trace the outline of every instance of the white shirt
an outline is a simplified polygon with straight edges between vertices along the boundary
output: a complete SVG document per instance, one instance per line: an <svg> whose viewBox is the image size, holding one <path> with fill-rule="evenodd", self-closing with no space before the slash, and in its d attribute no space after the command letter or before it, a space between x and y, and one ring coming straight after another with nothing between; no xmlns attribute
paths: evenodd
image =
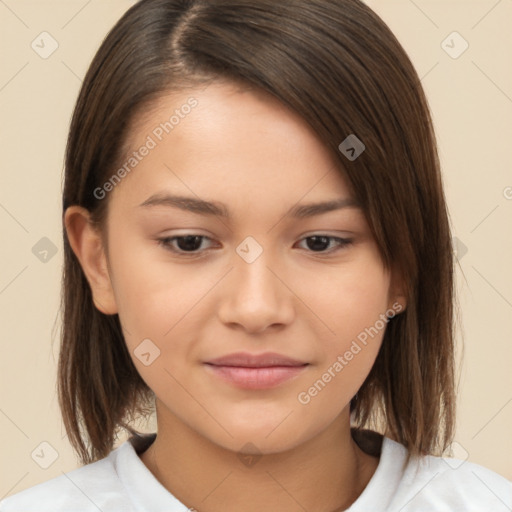
<svg viewBox="0 0 512 512"><path fill-rule="evenodd" d="M363 492L346 512L512 512L512 482L492 471L479 465L458 459L430 456L412 459L403 471L402 468L407 452L404 446L384 436L378 467ZM174 497L153 475L138 456L146 448L154 441L156 434L152 434L139 444L132 444L132 439L127 440L103 459L71 471L17 493L0 501L0 512L188 512L188 508Z"/></svg>

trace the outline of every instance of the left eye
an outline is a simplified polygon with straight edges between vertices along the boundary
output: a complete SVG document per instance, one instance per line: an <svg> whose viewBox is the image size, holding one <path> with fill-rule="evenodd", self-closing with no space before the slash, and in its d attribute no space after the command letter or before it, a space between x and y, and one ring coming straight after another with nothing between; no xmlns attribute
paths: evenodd
<svg viewBox="0 0 512 512"><path fill-rule="evenodd" d="M307 243L308 247L314 252L327 253L327 254L341 250L352 243L352 239L345 239L343 238L325 235L313 235L306 237L302 240L310 241L312 243ZM330 245L329 241L334 241L336 245L327 250L322 250L322 247ZM311 249L315 247L318 249Z"/></svg>
<svg viewBox="0 0 512 512"><path fill-rule="evenodd" d="M195 235L191 234L182 236L168 237L158 239L159 243L167 250L183 255L190 255L192 256L205 251L197 251L201 246L203 239L211 241L211 239L203 235ZM332 236L322 235L312 235L302 239L301 241L309 241L307 245L311 252L318 253L329 253L341 250L352 243L352 239L346 239ZM330 246L331 242L335 242L335 246L326 249L326 246ZM176 249L174 242L178 246Z"/></svg>

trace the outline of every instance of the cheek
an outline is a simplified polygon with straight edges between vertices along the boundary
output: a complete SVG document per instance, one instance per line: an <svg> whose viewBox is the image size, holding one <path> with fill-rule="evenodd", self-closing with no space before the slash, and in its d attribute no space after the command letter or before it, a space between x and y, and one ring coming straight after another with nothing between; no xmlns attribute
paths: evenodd
<svg viewBox="0 0 512 512"><path fill-rule="evenodd" d="M348 402L363 382L372 367L379 350L387 324L385 315L388 305L389 276L375 257L372 255L343 268L339 268L326 274L320 273L315 280L315 286L306 288L304 284L302 294L308 297L308 306L316 314L315 325L319 326L317 331L318 353L317 367L311 379L302 389L307 395L304 401L316 402L312 407L319 414L326 414L321 410L329 403L340 403L340 399Z"/></svg>
<svg viewBox="0 0 512 512"><path fill-rule="evenodd" d="M304 297L304 301L316 318L316 325L321 326L321 332L327 349L342 349L344 345L366 328L372 327L388 307L388 297L390 281L389 274L385 272L380 261L371 251L356 260L334 267L324 267L315 271L315 275L297 282L298 296Z"/></svg>
<svg viewBox="0 0 512 512"><path fill-rule="evenodd" d="M201 273L195 265L177 265L168 261L164 252L157 259L155 249L122 254L128 244L118 245L117 252L111 255L116 269L115 280L115 291L123 333L128 351L139 373L148 386L155 391L171 396L178 402L183 392L174 377L181 383L184 379L183 374L190 364L196 363L196 346L201 337L200 331L205 319L205 314L211 314L213 306L208 302L208 293L220 279L217 274L207 270ZM187 396L183 396L183 400L187 401Z"/></svg>
<svg viewBox="0 0 512 512"><path fill-rule="evenodd" d="M387 307L387 281L383 275L376 272L367 274L367 279L343 278L329 286L329 290L317 296L317 305L323 304L324 309L319 308L320 314L328 325L329 330L324 330L322 336L317 338L319 345L319 359L315 369L296 395L296 400L302 415L311 420L311 425L319 426L331 422L349 402L366 379L374 363L380 349L387 324L384 317Z"/></svg>
<svg viewBox="0 0 512 512"><path fill-rule="evenodd" d="M163 248L158 247L156 242L141 239L132 235L118 231L113 241L110 255L113 278L113 288L121 322L127 333L126 338L129 344L137 343L138 338L152 338L164 342L172 333L173 326L192 309L194 304L208 290L209 280L202 280L198 273L179 267L174 263L170 263Z"/></svg>

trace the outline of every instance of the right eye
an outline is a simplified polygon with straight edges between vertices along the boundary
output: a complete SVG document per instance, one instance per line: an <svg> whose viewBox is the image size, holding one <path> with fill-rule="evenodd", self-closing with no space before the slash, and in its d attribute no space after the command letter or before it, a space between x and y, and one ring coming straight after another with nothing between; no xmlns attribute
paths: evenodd
<svg viewBox="0 0 512 512"><path fill-rule="evenodd" d="M203 235L191 234L171 237L166 237L158 239L159 244L165 248L165 249L180 255L189 256L195 256L205 251L197 251L202 244L203 239L210 240L210 238Z"/></svg>

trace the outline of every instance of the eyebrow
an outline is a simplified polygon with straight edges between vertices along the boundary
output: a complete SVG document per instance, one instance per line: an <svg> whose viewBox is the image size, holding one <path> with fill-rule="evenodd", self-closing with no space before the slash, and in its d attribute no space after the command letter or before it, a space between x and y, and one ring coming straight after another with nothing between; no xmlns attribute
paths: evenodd
<svg viewBox="0 0 512 512"><path fill-rule="evenodd" d="M166 193L156 193L151 196L138 206L140 207L147 208L158 206L172 207L202 215L215 215L227 219L231 219L232 217L226 205L222 203L213 201L207 201L191 197L175 195L171 195ZM286 214L296 218L309 218L321 214L345 208L354 208L361 209L360 205L354 198L339 198L322 202L294 205Z"/></svg>

